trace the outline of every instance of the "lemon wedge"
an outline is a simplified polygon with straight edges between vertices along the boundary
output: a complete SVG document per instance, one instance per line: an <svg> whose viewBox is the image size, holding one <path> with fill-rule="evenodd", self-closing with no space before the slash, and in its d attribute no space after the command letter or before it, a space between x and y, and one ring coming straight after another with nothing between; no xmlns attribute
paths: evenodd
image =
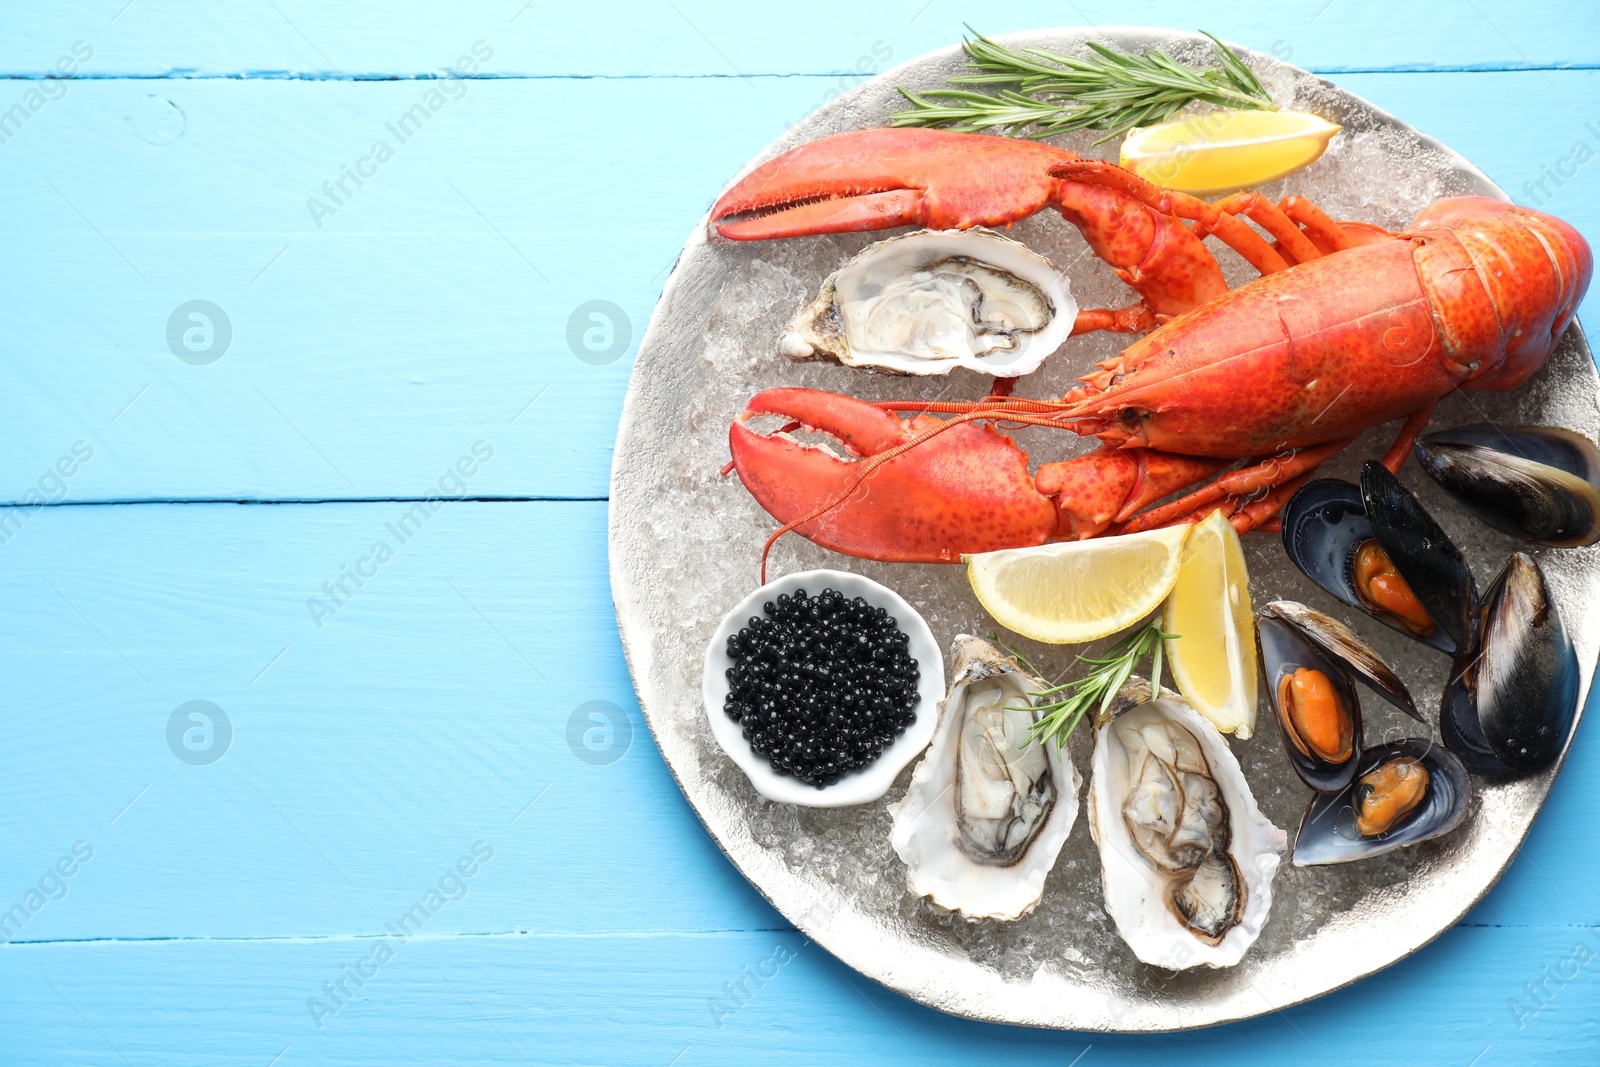
<svg viewBox="0 0 1600 1067"><path fill-rule="evenodd" d="M1219 510L1194 527L1183 552L1177 580L1167 601L1162 624L1165 632L1180 635L1166 644L1174 680L1185 699L1223 733L1232 733L1241 739L1249 738L1254 730L1257 696L1257 650L1249 591L1249 578L1238 534Z"/></svg>
<svg viewBox="0 0 1600 1067"><path fill-rule="evenodd" d="M1085 643L1125 629L1157 609L1178 580L1181 554L1192 527L1184 526L1132 534L967 555L968 578L980 603L1001 625L1040 642L1063 644Z"/></svg>
<svg viewBox="0 0 1600 1067"><path fill-rule="evenodd" d="M1274 180L1317 161L1340 127L1307 112L1224 110L1129 131L1122 145L1120 165L1159 186L1197 194L1226 192Z"/></svg>

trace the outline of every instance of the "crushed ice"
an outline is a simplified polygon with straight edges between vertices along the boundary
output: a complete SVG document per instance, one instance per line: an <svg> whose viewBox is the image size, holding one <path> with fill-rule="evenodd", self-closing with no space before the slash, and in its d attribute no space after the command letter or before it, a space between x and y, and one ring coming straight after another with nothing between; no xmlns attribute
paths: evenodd
<svg viewBox="0 0 1600 1067"><path fill-rule="evenodd" d="M1219 977L1200 970L1172 978L1138 963L1116 935L1102 908L1098 859L1086 828L1077 829L1062 852L1036 912L1016 922L970 921L940 913L905 890L903 868L889 846L887 804L903 795L909 768L884 800L852 809L802 809L764 801L713 743L698 696L702 649L722 612L755 585L760 545L775 525L732 476L723 479L728 423L755 392L778 385L818 387L870 399L982 396L990 380L962 371L934 381L888 377L821 363L793 364L778 357L774 346L793 310L813 297L825 276L881 233L748 244L716 243L711 253L733 264L732 279L716 294L698 351L705 373L670 452L671 480L656 491L649 520L654 562L676 591L669 628L655 636L653 660L677 702L656 714L670 714L692 735L701 772L744 808L753 840L789 865L842 887L862 912L905 919L1008 978L1025 980L1044 966L1096 981L1111 975L1150 988L1197 988ZM1311 197L1331 215L1400 229L1431 199L1468 190L1443 156L1406 131L1378 127L1358 113L1314 166L1262 189L1273 200L1293 192ZM1366 896L1403 893L1409 875L1457 838L1451 837L1360 864L1302 870L1285 863L1276 883L1274 912L1251 955L1278 956ZM770 574L824 566L860 573L893 587L919 608L943 647L959 632L990 634L998 629L975 602L960 567L882 564L840 557L789 534L772 551ZM1245 540L1254 600L1299 599L1353 624L1394 665L1426 708L1445 680L1447 659L1335 603L1288 563L1276 535L1254 534ZM1442 402L1433 424L1554 422L1596 435L1595 403L1554 386L1567 372L1555 365L1517 394L1460 393ZM1068 271L1083 307L1118 306L1130 302L1129 291L1090 255L1076 231L1051 211L1017 224L1010 233ZM1232 743L1264 813L1292 836L1309 796L1283 756L1276 730L1267 722L1252 741ZM1475 521L1410 465L1402 478L1458 539L1482 585L1516 546ZM1085 368L1122 347L1117 335L1096 334L1073 339L1018 390L1022 395L1060 395ZM1315 77L1279 70L1266 77L1280 104L1329 114L1343 110L1338 96ZM1379 699L1364 699L1368 746L1423 730ZM1037 463L1084 451L1093 443L1034 429L1015 434ZM1362 459L1382 454L1393 430L1371 431L1322 472L1354 481ZM1071 676L1075 649L1044 646L1005 633L1051 678ZM1212 239L1231 284L1249 281L1250 268ZM1086 133L1055 142L1086 155L1107 155L1116 145L1091 148ZM1074 761L1086 771L1092 739L1085 728L1070 743ZM1584 356L1569 342L1550 362L1575 369ZM1551 573L1559 601L1582 596L1579 586ZM1169 47L1182 58L1191 46L1179 40ZM893 106L870 96L857 107Z"/></svg>

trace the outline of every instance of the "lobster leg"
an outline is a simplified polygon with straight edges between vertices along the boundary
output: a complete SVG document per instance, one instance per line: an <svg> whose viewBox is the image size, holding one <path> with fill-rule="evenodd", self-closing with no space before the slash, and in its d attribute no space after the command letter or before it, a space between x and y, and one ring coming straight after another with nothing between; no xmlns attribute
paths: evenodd
<svg viewBox="0 0 1600 1067"><path fill-rule="evenodd" d="M1235 216L1191 195L1162 188L1114 164L1099 160L1071 159L1052 165L1049 172L1052 177L1085 184L1100 184L1139 202L1164 216L1193 220L1200 224L1193 236L1202 237L1209 233L1214 234L1265 276L1285 269L1291 264L1279 252Z"/></svg>
<svg viewBox="0 0 1600 1067"><path fill-rule="evenodd" d="M1237 533L1243 534L1255 530L1271 530L1282 529L1277 519L1281 510L1292 496L1315 475L1315 470L1310 470L1297 477L1274 488L1263 498L1247 503L1229 518Z"/></svg>
<svg viewBox="0 0 1600 1067"><path fill-rule="evenodd" d="M1218 504L1233 498L1250 498L1258 496L1312 471L1323 462L1353 442L1353 435L1338 440L1273 457L1224 475L1207 485L1161 507L1137 516L1125 523L1122 532L1136 532L1202 519Z"/></svg>
<svg viewBox="0 0 1600 1067"><path fill-rule="evenodd" d="M1142 302L1127 307L1112 309L1079 309L1070 337L1099 330L1118 333L1142 333L1160 324L1164 317L1157 315Z"/></svg>
<svg viewBox="0 0 1600 1067"><path fill-rule="evenodd" d="M1272 236L1277 243L1277 250L1293 263L1307 262L1324 254L1307 236L1281 207L1260 194L1253 192L1239 192L1216 201L1210 206L1229 215L1244 214Z"/></svg>
<svg viewBox="0 0 1600 1067"><path fill-rule="evenodd" d="M1335 251L1392 237L1390 232L1369 224L1336 222L1312 202L1300 196L1289 196L1276 205L1256 192L1235 193L1211 204L1187 193L1162 188L1130 172L1105 161L1074 159L1054 164L1049 171L1053 177L1086 183L1101 183L1135 199L1153 210L1196 222L1195 236L1215 235L1265 276ZM1242 213L1267 231L1278 244L1275 248L1235 217Z"/></svg>
<svg viewBox="0 0 1600 1067"><path fill-rule="evenodd" d="M1282 200L1279 206L1283 213L1303 231L1315 246L1324 254L1393 237L1389 231L1367 223L1335 221L1312 202L1298 195L1291 195Z"/></svg>
<svg viewBox="0 0 1600 1067"><path fill-rule="evenodd" d="M1254 497L1232 512L1232 523L1240 533L1259 528L1275 516L1297 489L1312 477L1317 466L1354 441L1353 436L1326 444L1299 450L1288 456L1276 457L1225 475L1178 500L1140 516L1125 525L1122 531L1130 532L1205 518L1212 505L1229 498ZM1431 403L1407 417L1382 463L1393 473L1397 473L1417 437L1430 421L1436 403Z"/></svg>
<svg viewBox="0 0 1600 1067"><path fill-rule="evenodd" d="M1417 437L1430 421L1437 402L1434 401L1408 416L1392 445L1381 462L1393 474L1398 474Z"/></svg>

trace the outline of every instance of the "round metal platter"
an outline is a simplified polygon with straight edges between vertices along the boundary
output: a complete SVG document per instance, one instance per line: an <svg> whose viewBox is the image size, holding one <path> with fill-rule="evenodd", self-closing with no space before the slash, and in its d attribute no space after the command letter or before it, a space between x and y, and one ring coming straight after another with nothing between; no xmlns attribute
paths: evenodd
<svg viewBox="0 0 1600 1067"><path fill-rule="evenodd" d="M1412 954L1458 920L1499 878L1539 811L1557 772L1510 781L1479 780L1467 821L1452 835L1389 855L1334 867L1295 869L1285 853L1264 932L1237 967L1173 972L1143 965L1127 950L1104 912L1098 859L1082 812L1035 912L1015 922L970 921L939 914L905 890L905 869L890 847L888 805L903 795L909 767L881 801L844 809L797 808L764 800L714 743L701 700L702 654L719 617L757 584L760 545L776 525L732 477L720 478L730 421L761 388L800 384L873 399L982 396L991 380L962 372L936 379L892 378L830 365L787 363L775 344L793 310L812 299L826 275L883 233L741 243L708 238L704 219L684 247L643 340L620 421L611 489L610 553L615 610L640 702L662 754L705 825L736 866L797 928L861 973L931 1007L975 1019L1086 1031L1155 1032L1200 1027L1261 1015L1339 988ZM1262 190L1274 199L1295 191L1312 197L1333 216L1399 229L1428 201L1452 194L1504 195L1482 173L1447 148L1344 90L1262 54L1241 51L1282 106L1317 112L1345 127L1319 162ZM1597 436L1597 371L1576 323L1541 373L1514 394L1459 393L1440 403L1434 428L1475 422L1556 424ZM944 649L958 633L992 633L996 628L973 599L961 567L881 564L837 556L790 535L774 548L771 574L828 566L880 580L919 607ZM1394 665L1432 719L1449 660L1335 604L1288 563L1276 534L1245 537L1254 600L1299 599L1352 623ZM964 63L953 47L885 72L820 108L759 155L752 167L797 144L845 130L882 126L903 104L894 87L937 88ZM1600 549L1535 550L1579 653L1586 697L1600 637ZM1119 306L1132 298L1058 214L1046 210L1010 231L1068 273L1082 306ZM1292 775L1271 719L1263 717L1254 739L1229 739L1265 815L1292 836L1311 794ZM1475 521L1409 463L1401 475L1455 539L1484 586L1517 544ZM1121 347L1115 334L1075 337L1018 388L1021 395L1059 396L1086 367ZM1210 43L1193 34L1138 28L1093 31L1092 37L1125 50L1161 47L1190 65L1211 63ZM1377 699L1365 699L1367 744L1428 733ZM1088 444L1059 431L1027 430L1014 434L1036 464L1085 451ZM1353 480L1362 459L1383 454L1393 426L1370 431L1323 472ZM1063 29L1012 35L1002 42L1081 54L1090 30ZM1018 642L1046 676L1069 677L1077 650ZM1095 148L1085 133L1055 141L1085 155L1115 157L1115 141ZM1212 241L1232 285L1250 280L1248 266ZM1093 740L1086 728L1071 740L1071 759L1086 774Z"/></svg>

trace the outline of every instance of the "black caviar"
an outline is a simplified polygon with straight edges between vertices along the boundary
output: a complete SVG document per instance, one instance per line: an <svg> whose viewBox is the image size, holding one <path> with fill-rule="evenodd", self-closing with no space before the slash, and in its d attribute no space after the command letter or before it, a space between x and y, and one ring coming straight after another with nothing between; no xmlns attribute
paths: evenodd
<svg viewBox="0 0 1600 1067"><path fill-rule="evenodd" d="M767 759L778 774L789 774L820 789L870 763L916 720L919 670L908 650L909 639L886 610L829 588L812 598L802 588L763 604L764 617L755 615L726 645L734 666L726 671L731 686L723 710L739 724L753 751Z"/></svg>

